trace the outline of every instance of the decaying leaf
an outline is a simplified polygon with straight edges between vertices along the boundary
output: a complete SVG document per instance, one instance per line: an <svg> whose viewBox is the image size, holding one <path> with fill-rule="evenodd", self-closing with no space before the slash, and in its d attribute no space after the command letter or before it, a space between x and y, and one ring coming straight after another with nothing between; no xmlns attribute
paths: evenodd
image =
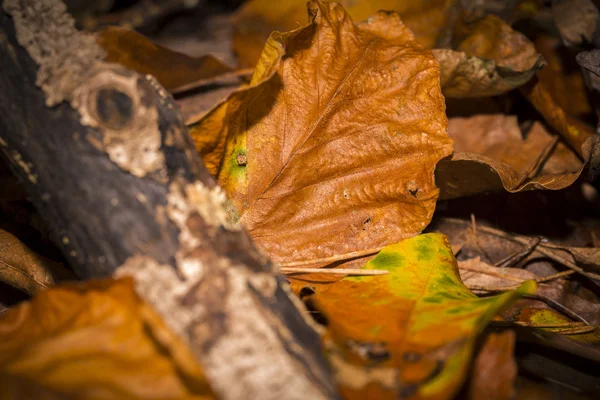
<svg viewBox="0 0 600 400"><path fill-rule="evenodd" d="M578 157L563 144L556 141L539 122L535 122L524 140L515 115L495 114L491 115L478 115L466 118L450 118L448 135L455 140L453 159L441 161L436 170L436 182L441 191L440 197L444 199L455 198L485 192L501 190L512 192L536 189L558 190L570 186L581 174L586 164L581 162ZM584 149L587 162L592 156L590 149Z"/></svg>
<svg viewBox="0 0 600 400"><path fill-rule="evenodd" d="M127 68L143 74L153 75L168 91L173 92L185 90L187 86L196 85L231 72L233 70L214 57L209 55L195 58L166 48L155 44L144 36L132 30L119 27L108 27L98 33L97 42L107 52L107 61L117 63Z"/></svg>
<svg viewBox="0 0 600 400"><path fill-rule="evenodd" d="M569 339L576 340L587 343L596 344L600 344L600 326L590 326L578 321L572 321L554 310L542 308L525 307L511 320L526 323L532 327L568 336Z"/></svg>
<svg viewBox="0 0 600 400"><path fill-rule="evenodd" d="M365 265L365 269L386 269L390 274L377 277L349 277L330 285L318 286L312 299L317 310L321 311L327 320L326 343L328 354L345 399L375 398L380 399L406 398L433 399L452 398L464 380L477 336L491 319L502 309L508 306L521 295L535 291L535 282L528 281L515 291L488 298L478 298L463 285L458 274L457 265L446 237L439 234L428 234L415 237L387 247Z"/></svg>
<svg viewBox="0 0 600 400"><path fill-rule="evenodd" d="M539 275L527 269L506 267L502 268L495 267L481 261L478 257L458 262L461 279L470 290L489 292L514 289L527 280L539 280L543 281L545 277L555 275L553 274ZM555 278L538 284L536 293L551 301L553 305L568 310L592 324L600 323L600 306L597 302L597 298L589 298L584 290L564 279ZM520 314L522 309L529 306L551 311L552 307L538 300L525 300L511 308L507 313L512 316Z"/></svg>
<svg viewBox="0 0 600 400"><path fill-rule="evenodd" d="M535 48L544 58L547 64L544 68L537 72L537 77L543 84L551 95L556 104L561 108L569 115L576 117L582 117L591 112L591 109L582 74L576 63L572 58L570 59L563 54L568 50L562 44L561 39L545 35L541 35L535 39Z"/></svg>
<svg viewBox="0 0 600 400"><path fill-rule="evenodd" d="M59 282L67 280L76 280L77 278L73 273L61 264L50 260L36 253L30 249L17 238L9 232L0 229L0 280L20 290L32 295Z"/></svg>
<svg viewBox="0 0 600 400"><path fill-rule="evenodd" d="M551 94L540 80L534 78L525 85L520 88L521 93L526 97L551 127L557 131L561 136L580 157L589 160L591 172L590 178L594 179L598 172L600 162L599 142L598 136L592 128L578 120L566 114L564 110L557 105Z"/></svg>
<svg viewBox="0 0 600 400"><path fill-rule="evenodd" d="M598 40L597 35L597 31L600 26L600 13L593 0L557 0L552 2L552 16L563 40L570 44L580 44L591 43L594 39Z"/></svg>
<svg viewBox="0 0 600 400"><path fill-rule="evenodd" d="M40 293L30 302L21 304L0 315L0 398L5 399L40 398L109 399L212 399L212 394L202 372L185 344L166 327L158 315L136 295L132 279L94 281L55 287Z"/></svg>
<svg viewBox="0 0 600 400"><path fill-rule="evenodd" d="M451 153L451 142L445 132L444 100L439 91L439 68L431 53L422 49L396 14L380 13L357 26L339 4L314 1L308 3L312 23L289 33L274 33L269 39L248 89L236 93L191 129L208 166L226 190L237 211L239 220L245 225L256 242L280 263L318 263L322 260L344 260L367 248L373 252L390 243L418 234L429 222L434 209L438 191L434 184L433 171L437 161Z"/></svg>
<svg viewBox="0 0 600 400"><path fill-rule="evenodd" d="M512 330L498 333L491 333L487 335L481 350L477 355L473 364L471 378L469 382L469 400L509 400L514 398L515 394L515 381L517 374L517 366L514 358L515 334Z"/></svg>
<svg viewBox="0 0 600 400"><path fill-rule="evenodd" d="M466 25L459 25L454 35L452 49L434 49L434 55L440 64L442 90L445 96L462 98L473 97L484 97L502 94L519 87L529 81L544 64L542 57L537 53L532 43L522 34L513 30L510 26L497 17L491 15Z"/></svg>
<svg viewBox="0 0 600 400"><path fill-rule="evenodd" d="M306 20L306 0L280 0L275 8L271 0L248 0L240 9L235 17L234 48L242 65L247 67L254 66L261 54L266 40L273 31L287 31L295 29L305 24ZM358 21L366 20L381 10L392 11L398 13L405 25L409 27L419 42L428 48L434 47L436 40L446 23L455 0L412 1L402 0L372 0L366 1L344 0L336 1L345 8L353 20Z"/></svg>

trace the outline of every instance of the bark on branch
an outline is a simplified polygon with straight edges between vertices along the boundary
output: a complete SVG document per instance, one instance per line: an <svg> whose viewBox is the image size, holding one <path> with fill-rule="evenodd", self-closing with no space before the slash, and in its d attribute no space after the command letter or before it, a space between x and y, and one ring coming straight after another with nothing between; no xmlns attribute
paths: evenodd
<svg viewBox="0 0 600 400"><path fill-rule="evenodd" d="M104 55L92 35L79 32L59 0L4 0L0 20L0 148L26 186L31 200L48 222L70 263L81 278L123 274L134 275L139 293L157 309L171 328L187 340L204 368L216 393L224 399L337 398L326 363L321 354L319 338L267 258L257 251L245 231L229 222L225 196L209 175L196 152L173 100L155 80L104 62Z"/></svg>

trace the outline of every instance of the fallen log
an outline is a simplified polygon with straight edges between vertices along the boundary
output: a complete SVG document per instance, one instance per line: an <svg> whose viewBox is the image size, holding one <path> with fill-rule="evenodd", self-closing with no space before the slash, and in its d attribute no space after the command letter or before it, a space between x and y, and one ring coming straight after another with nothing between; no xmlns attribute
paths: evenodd
<svg viewBox="0 0 600 400"><path fill-rule="evenodd" d="M206 372L214 391L223 399L315 399L338 398L331 375L321 352L319 336L269 259L255 248L245 230L230 222L226 197L206 170L189 137L180 114L170 95L150 75L145 77L104 60L104 53L91 34L78 31L60 0L4 0L0 16L0 148L27 189L28 196L47 223L74 271L83 279L106 276L133 275L139 294L156 308L170 328L186 340Z"/></svg>

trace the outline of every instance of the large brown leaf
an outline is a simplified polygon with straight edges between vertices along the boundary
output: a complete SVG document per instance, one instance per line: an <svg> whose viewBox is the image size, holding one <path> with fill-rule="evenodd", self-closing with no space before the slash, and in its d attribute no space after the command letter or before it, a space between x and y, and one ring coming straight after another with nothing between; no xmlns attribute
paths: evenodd
<svg viewBox="0 0 600 400"><path fill-rule="evenodd" d="M434 54L440 65L442 73L441 78L442 90L445 96L461 98L476 97L484 97L502 94L519 87L529 81L544 64L542 57L537 53L532 43L522 34L513 30L510 26L497 17L491 15L468 24L457 24L453 38L452 49L435 49Z"/></svg>
<svg viewBox="0 0 600 400"><path fill-rule="evenodd" d="M558 190L569 186L580 176L586 164L580 161L578 157L563 144L556 141L539 122L535 122L524 140L516 117L499 114L491 115L478 115L466 118L451 118L449 122L449 134L455 141L455 152L451 160L445 160L440 163L436 171L436 182L441 191L441 198L448 199L471 195L483 192L502 190L513 192L536 189ZM586 162L592 157L593 141L587 142L583 150Z"/></svg>
<svg viewBox="0 0 600 400"><path fill-rule="evenodd" d="M272 31L288 31L304 24L306 20L305 6L306 0L280 0L274 7L272 0L248 0L240 9L235 18L234 48L243 66L254 66L261 54L265 42ZM449 10L456 0L436 0L422 1L400 0L371 0L367 1L345 0L338 0L337 3L341 4L355 21L364 21L381 10L393 11L399 14L406 25L411 29L418 41L428 48L434 47L437 37L443 29L450 14Z"/></svg>
<svg viewBox="0 0 600 400"><path fill-rule="evenodd" d="M23 303L4 313L0 318L0 399L79 399L83 400L110 399L160 399L197 400L214 398L200 368L186 345L166 327L159 316L136 295L132 279L94 281L54 287L37 295L31 302Z"/></svg>
<svg viewBox="0 0 600 400"><path fill-rule="evenodd" d="M339 4L313 1L307 6L312 19L310 25L288 33L274 33L268 41L249 88L235 94L196 125L192 131L207 164L218 177L254 240L279 262L309 263L343 259L368 249L376 250L390 243L418 234L430 221L438 194L432 177L436 162L451 153L451 142L446 133L447 121L444 111L444 101L439 88L439 67L431 53L422 48L396 14L382 12L357 26Z"/></svg>

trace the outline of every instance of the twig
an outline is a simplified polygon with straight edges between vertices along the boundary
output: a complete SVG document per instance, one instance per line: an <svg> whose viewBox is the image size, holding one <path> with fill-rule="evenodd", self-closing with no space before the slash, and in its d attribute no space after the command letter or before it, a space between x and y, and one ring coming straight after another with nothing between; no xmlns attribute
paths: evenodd
<svg viewBox="0 0 600 400"><path fill-rule="evenodd" d="M544 295L538 294L527 294L522 296L523 297L541 301L545 303L551 307L568 316L573 319L581 321L587 325L591 325L587 320L578 314L552 299ZM508 290L515 290L518 286L514 286L498 288L488 288L488 287L472 285L466 287L475 292L491 293L507 291Z"/></svg>
<svg viewBox="0 0 600 400"><path fill-rule="evenodd" d="M536 237L537 238L532 238L525 248L521 250L506 257L498 262L493 265L499 268L504 268L509 267L518 263L530 254L532 253L536 246L540 243L540 239Z"/></svg>
<svg viewBox="0 0 600 400"><path fill-rule="evenodd" d="M586 326L583 322L570 322L558 323L540 324L530 323L532 322L513 321L513 323L522 326L534 327L539 328L563 328L567 327L568 328Z"/></svg>
<svg viewBox="0 0 600 400"><path fill-rule="evenodd" d="M335 262L357 258L375 254L379 252L383 247L378 247L376 248L367 249L334 256L317 259L305 260L288 262L284 262L279 264L282 268L289 267L296 267L308 265L321 264L330 264Z"/></svg>
<svg viewBox="0 0 600 400"><path fill-rule="evenodd" d="M386 270L377 270L355 269L343 269L321 268L297 268L283 267L279 269L281 273L289 275L294 274L309 274L316 273L320 274L341 275L368 276L381 275L385 275L390 272Z"/></svg>
<svg viewBox="0 0 600 400"><path fill-rule="evenodd" d="M523 174L519 181L514 184L511 189L516 190L524 184L528 179L532 178L537 175L548 159L555 147L559 139L559 136L555 135L546 147L545 147L541 153L525 174Z"/></svg>
<svg viewBox="0 0 600 400"><path fill-rule="evenodd" d="M585 271L581 268L572 262L563 258L555 253L549 248L544 247L542 242L535 250L553 260L593 280L600 280L600 274ZM529 244L530 238L519 236L513 236L503 231L493 228L485 226L480 226L478 230L509 240L523 244Z"/></svg>

